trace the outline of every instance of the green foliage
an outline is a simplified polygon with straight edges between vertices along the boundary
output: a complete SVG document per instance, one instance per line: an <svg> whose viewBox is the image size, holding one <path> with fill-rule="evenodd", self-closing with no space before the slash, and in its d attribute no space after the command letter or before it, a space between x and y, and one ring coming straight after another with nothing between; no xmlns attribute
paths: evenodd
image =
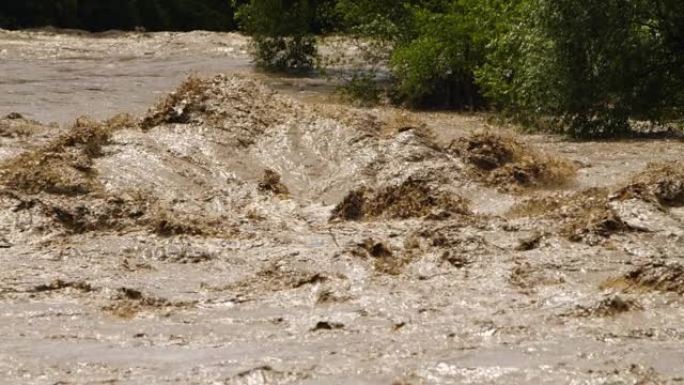
<svg viewBox="0 0 684 385"><path fill-rule="evenodd" d="M243 30L253 38L253 54L256 64L264 69L276 71L310 71L314 66L317 54L315 39L312 34L315 7L307 0L252 0L238 9L237 17Z"/></svg>
<svg viewBox="0 0 684 385"><path fill-rule="evenodd" d="M93 30L145 28L149 30L231 29L235 27L234 10L244 31L253 37L255 62L268 70L308 71L317 65L319 59L314 34L343 32L357 50L353 58L327 60L348 83L343 89L344 95L360 99L363 104L378 103L386 87L378 86L378 79L391 79L390 94L394 101L418 107L493 108L528 126L555 130L578 138L615 136L629 133L633 126L647 127L651 123L684 126L684 0L283 0L17 0L0 2L0 26L14 28L47 25Z"/></svg>
<svg viewBox="0 0 684 385"><path fill-rule="evenodd" d="M608 137L629 133L634 121L683 124L684 108L684 3L680 0L421 0L339 0L338 8L347 29L356 36L365 36L385 43L391 52L388 64L394 80L393 95L396 100L413 106L471 108L486 105L505 112L525 125L560 131L574 137Z"/></svg>
<svg viewBox="0 0 684 385"><path fill-rule="evenodd" d="M422 10L437 13L445 13L450 6L451 0L337 0L337 11L345 30L357 36L362 36L399 42L407 42L416 36L414 15L417 10Z"/></svg>
<svg viewBox="0 0 684 385"><path fill-rule="evenodd" d="M548 53L552 47L549 40L544 36L538 23L539 17L534 6L534 1L519 0L499 9L503 11L497 18L493 12L488 24L495 30L488 41L486 62L476 72L479 84L493 106L500 110L505 110L519 120L528 119L528 114L534 114L538 107L554 96L542 92L543 83L551 81L552 74L548 71L552 61Z"/></svg>
<svg viewBox="0 0 684 385"><path fill-rule="evenodd" d="M663 122L681 119L684 105L684 46L682 40L683 3L678 1L606 0L599 2L588 0L532 0L520 2L504 25L503 32L492 41L486 64L478 71L479 79L490 99L520 120L529 124L549 124L573 137L610 137L629 133L631 120Z"/></svg>
<svg viewBox="0 0 684 385"><path fill-rule="evenodd" d="M254 60L258 67L267 70L277 72L306 72L311 70L315 67L317 52L315 38L310 36L275 37L259 36L255 36L253 42L253 47L252 51Z"/></svg>
<svg viewBox="0 0 684 385"><path fill-rule="evenodd" d="M312 2L314 10L314 17L312 23L312 31L317 34L326 34L341 31L343 24L341 16L337 8L337 0L317 0Z"/></svg>
<svg viewBox="0 0 684 385"><path fill-rule="evenodd" d="M442 107L471 108L481 106L484 101L475 82L474 71L484 60L484 43L479 33L478 16L474 11L477 0L339 0L338 9L353 36L370 38L375 46L382 45L390 51L387 64L395 81L391 95L395 101L418 107Z"/></svg>
<svg viewBox="0 0 684 385"><path fill-rule="evenodd" d="M399 33L399 29L406 24L405 22L410 15L407 7L408 1L404 0L339 0L337 3L337 9L340 15L346 30L356 35L388 40L393 40L397 38Z"/></svg>
<svg viewBox="0 0 684 385"><path fill-rule="evenodd" d="M480 38L476 17L467 6L466 1L454 1L446 13L437 13L421 8L416 9L413 16L414 36L410 41L399 43L393 53L390 62L390 67L396 80L396 90L395 95L399 100L414 106L425 107L442 107L471 108L481 106L483 101L475 81L474 71L484 62L484 42Z"/></svg>

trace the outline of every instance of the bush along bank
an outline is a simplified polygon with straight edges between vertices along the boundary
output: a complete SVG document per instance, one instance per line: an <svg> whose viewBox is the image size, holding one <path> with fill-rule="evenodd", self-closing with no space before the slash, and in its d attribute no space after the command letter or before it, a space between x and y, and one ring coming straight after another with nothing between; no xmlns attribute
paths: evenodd
<svg viewBox="0 0 684 385"><path fill-rule="evenodd" d="M238 19L244 31L255 38L254 53L257 64L271 70L311 70L317 62L318 54L314 34L321 32L321 25L365 41L360 47L360 56L367 60L378 60L390 71L391 83L385 94L393 102L415 108L490 109L527 127L562 133L574 138L604 138L635 134L635 127L657 127L681 130L684 123L684 3L676 0L662 0L654 7L651 1L615 0L600 2L588 0L497 0L485 2L474 0L348 0L326 1L302 0L252 0L238 8ZM364 68L345 88L345 94L371 103L384 99L377 94L382 90L369 84L376 74L367 68L378 68L377 63L363 63Z"/></svg>

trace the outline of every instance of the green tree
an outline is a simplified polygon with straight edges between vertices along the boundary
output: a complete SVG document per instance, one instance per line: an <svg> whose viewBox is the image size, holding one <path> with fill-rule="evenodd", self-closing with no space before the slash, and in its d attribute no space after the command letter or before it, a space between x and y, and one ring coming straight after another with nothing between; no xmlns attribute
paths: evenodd
<svg viewBox="0 0 684 385"><path fill-rule="evenodd" d="M596 1L586 0L530 0L520 2L505 26L503 33L493 40L486 65L479 71L479 79L491 99L523 122L553 127L574 137L608 137L630 133L630 120L647 120L657 122L666 122L681 119L684 99L684 51L682 47L682 19L684 5L681 1L613 0Z"/></svg>
<svg viewBox="0 0 684 385"><path fill-rule="evenodd" d="M472 1L460 0L451 2L448 6L442 5L443 12L437 12L421 7L415 8L413 12L411 37L409 41L399 42L391 57L390 67L396 80L395 94L398 99L414 106L431 107L475 108L483 105L484 101L475 80L475 70L483 63L485 42L481 33L477 15L473 12Z"/></svg>

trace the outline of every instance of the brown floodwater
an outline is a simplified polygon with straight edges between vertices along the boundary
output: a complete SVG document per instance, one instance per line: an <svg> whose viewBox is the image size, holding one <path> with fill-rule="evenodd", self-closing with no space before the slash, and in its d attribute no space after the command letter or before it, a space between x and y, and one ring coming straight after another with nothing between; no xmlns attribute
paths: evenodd
<svg viewBox="0 0 684 385"><path fill-rule="evenodd" d="M235 34L213 34L198 32L183 34L171 33L145 34L109 33L88 36L78 32L65 34L46 32L0 32L0 114L19 112L32 119L47 122L67 123L82 115L89 115L99 118L106 118L117 113L141 113L156 100L173 89L190 74L211 74L223 72L244 71L250 69L250 61L245 51L245 39Z"/></svg>
<svg viewBox="0 0 684 385"><path fill-rule="evenodd" d="M484 116L439 112L410 112L388 107L360 109L333 103L328 97L332 87L321 79L267 77L252 71L243 35L213 33L87 33L44 31L0 31L0 117L16 111L24 117L0 120L0 384L372 384L684 384L684 143L678 139L577 143L546 135L526 135L488 124ZM84 120L71 130L70 125L82 114L102 120L123 112L148 119L103 127ZM526 186L524 180L568 168L562 184ZM496 148L511 139L514 156L492 171L474 165L496 163ZM154 106L192 73L211 79L179 90L178 96ZM504 139L482 145L475 132L504 133ZM105 130L107 139L87 139Z"/></svg>

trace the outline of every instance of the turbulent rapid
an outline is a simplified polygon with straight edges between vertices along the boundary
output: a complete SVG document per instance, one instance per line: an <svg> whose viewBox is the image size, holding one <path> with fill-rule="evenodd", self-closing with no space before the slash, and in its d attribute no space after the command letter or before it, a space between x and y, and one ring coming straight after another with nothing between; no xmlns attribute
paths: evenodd
<svg viewBox="0 0 684 385"><path fill-rule="evenodd" d="M387 384L516 383L649 384L676 383L682 379L684 291L684 146L680 140L613 143L613 152L598 151L607 143L572 143L488 126L480 117L474 130L463 117L439 113L411 113L387 108L365 109L312 101L277 85L290 82L227 70L220 74L190 76L156 102L125 112L127 104L53 124L42 123L27 104L0 119L0 303L0 371L10 383L56 383ZM28 62L53 45L79 47L90 60L104 60L92 39L111 39L119 54L151 42L174 42L182 61L192 62L231 46L227 35L209 34L204 47L192 47L193 35L129 34L112 37L42 35L33 43L8 33L6 49L24 53ZM138 66L161 65L169 52L163 45L144 65L145 49L129 53ZM654 153L652 165L635 159L642 151Z"/></svg>

